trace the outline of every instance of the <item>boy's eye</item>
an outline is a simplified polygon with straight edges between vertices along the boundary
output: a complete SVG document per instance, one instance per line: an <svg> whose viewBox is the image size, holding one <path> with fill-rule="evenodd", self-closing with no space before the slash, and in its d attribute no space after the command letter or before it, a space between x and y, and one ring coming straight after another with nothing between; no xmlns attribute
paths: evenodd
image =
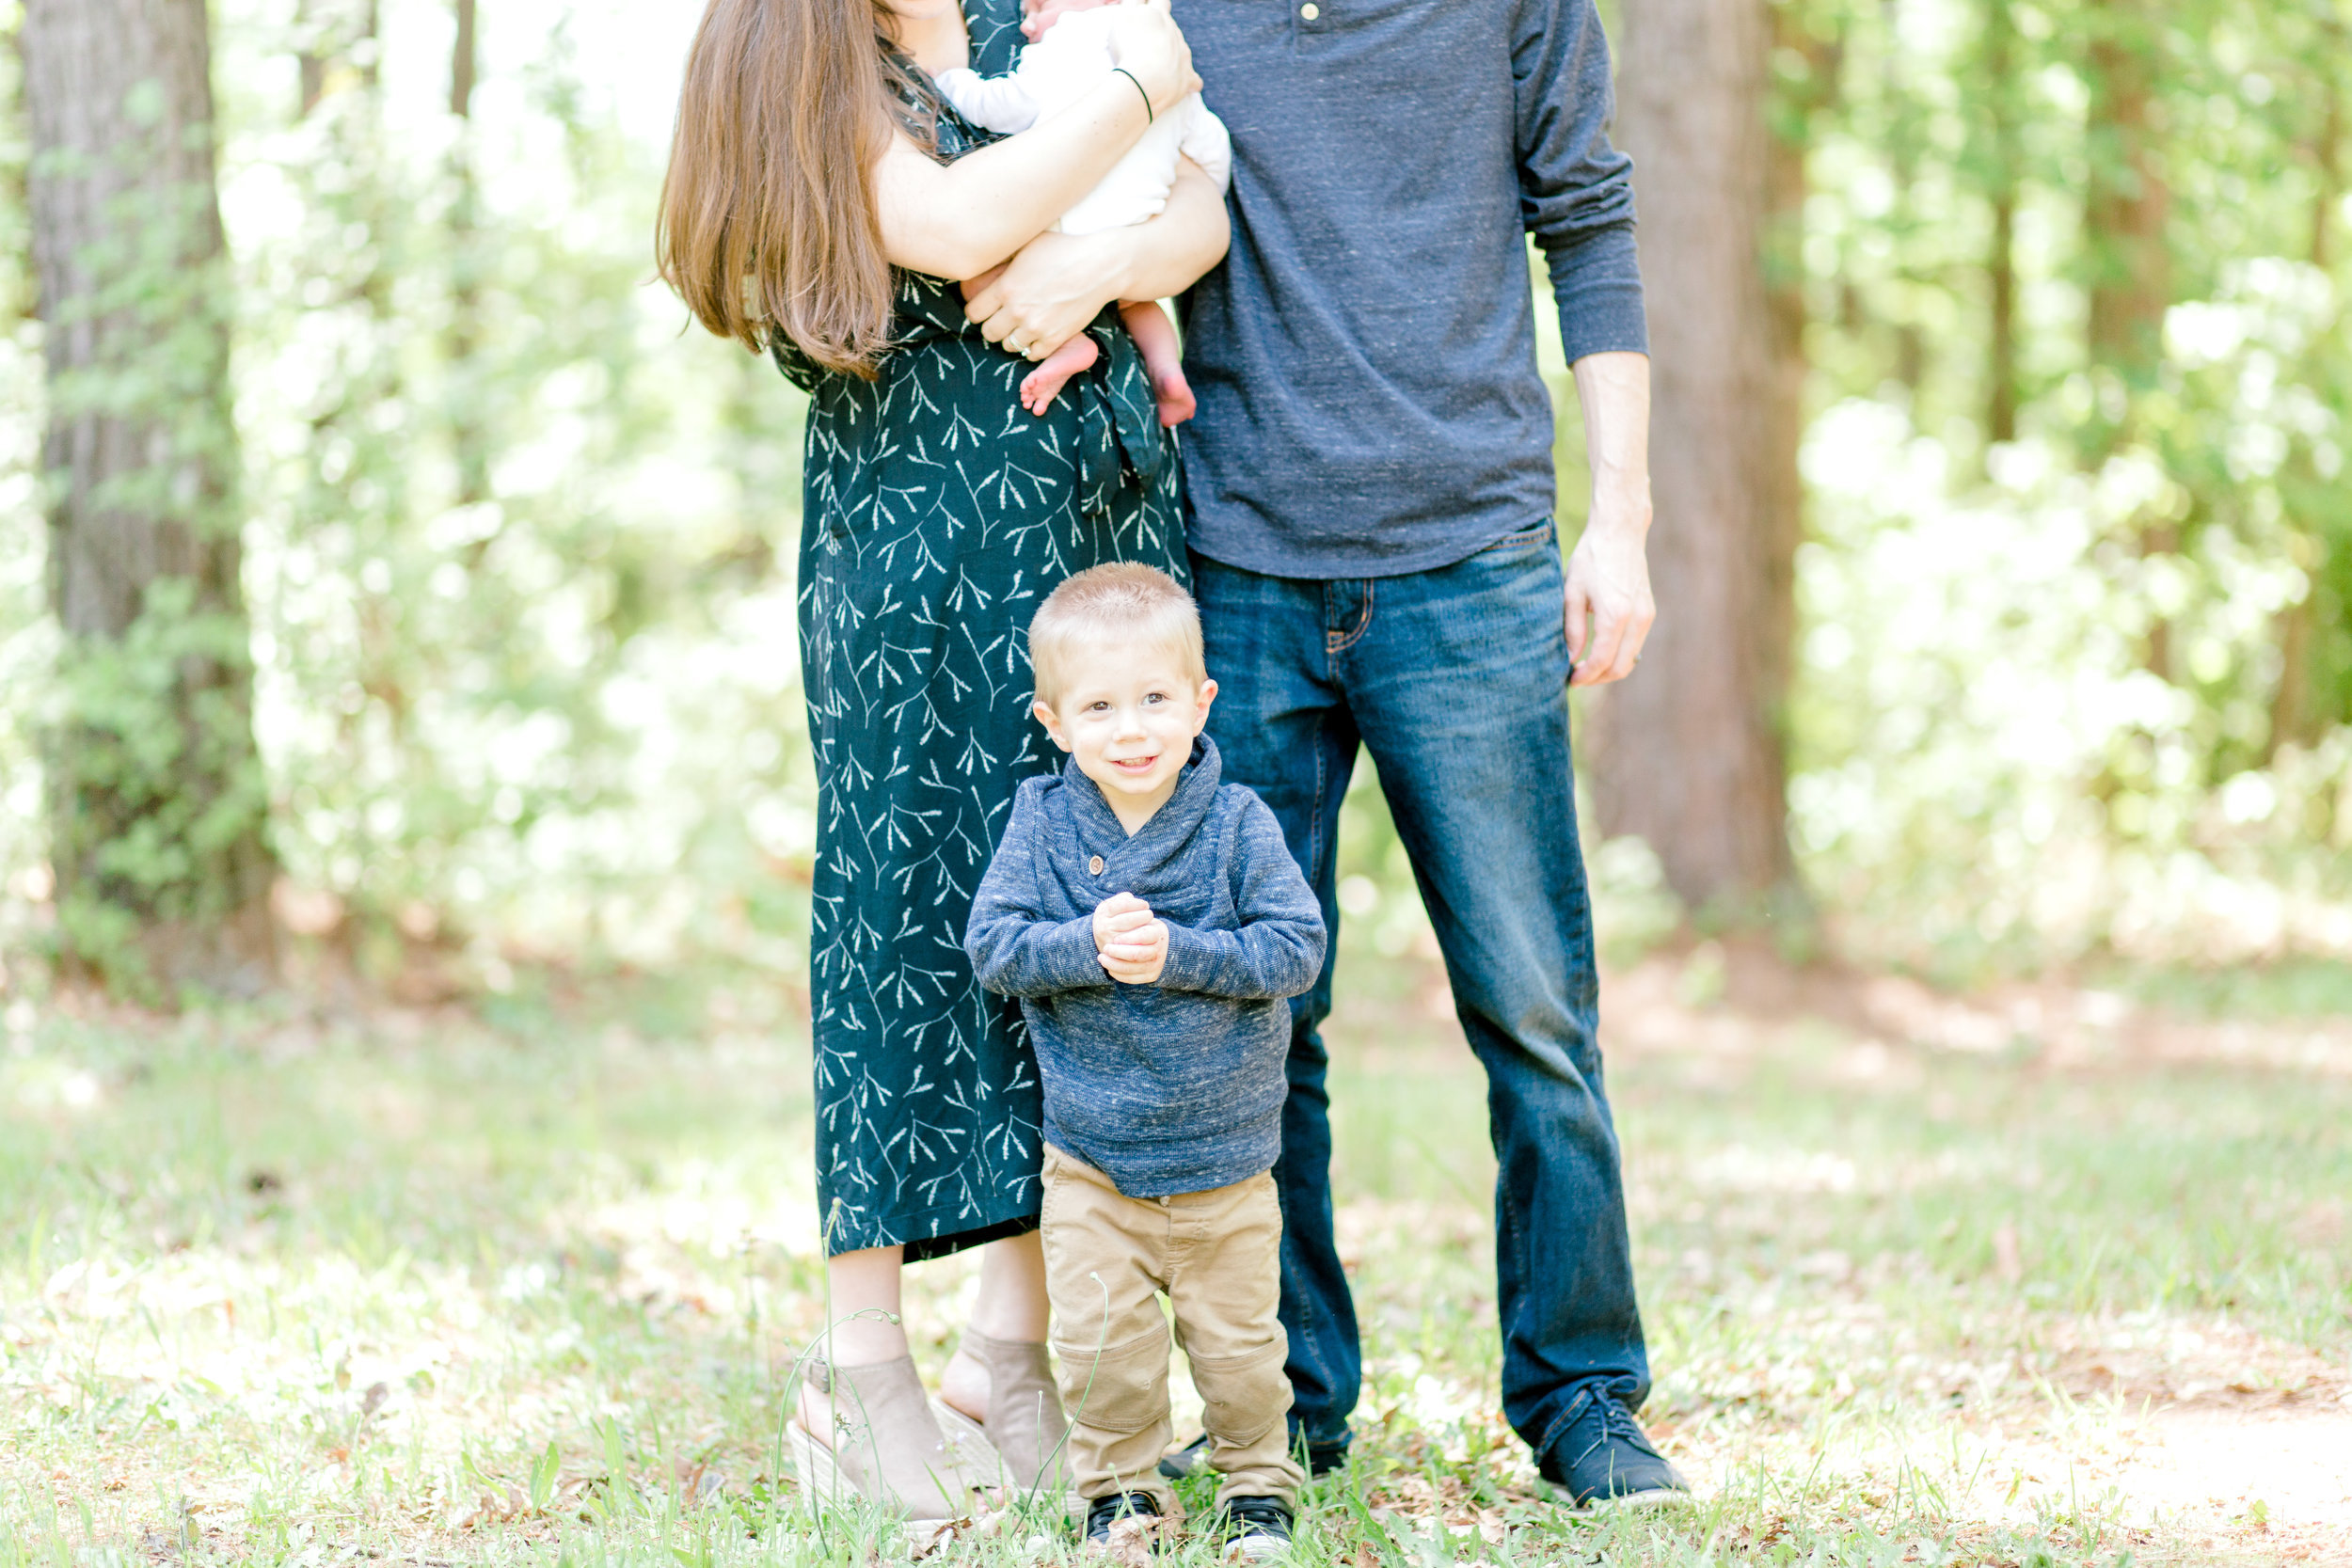
<svg viewBox="0 0 2352 1568"><path fill-rule="evenodd" d="M1147 693L1143 701L1147 705L1166 702L1165 694L1155 691Z"/></svg>
<svg viewBox="0 0 2352 1568"><path fill-rule="evenodd" d="M1087 705L1086 711L1092 713L1107 712L1109 705L1106 702L1099 700Z"/></svg>

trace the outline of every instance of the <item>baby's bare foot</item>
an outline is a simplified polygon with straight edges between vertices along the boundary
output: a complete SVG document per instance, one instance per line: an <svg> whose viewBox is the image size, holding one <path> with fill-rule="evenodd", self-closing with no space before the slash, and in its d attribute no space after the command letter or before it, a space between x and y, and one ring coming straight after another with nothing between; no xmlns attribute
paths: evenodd
<svg viewBox="0 0 2352 1568"><path fill-rule="evenodd" d="M1020 400L1025 409L1036 416L1042 416L1049 408L1066 382L1068 376L1041 369L1025 377L1020 388Z"/></svg>
<svg viewBox="0 0 2352 1568"><path fill-rule="evenodd" d="M1159 421L1164 428L1171 428L1192 418L1197 411L1197 403L1181 370L1172 370L1163 374L1155 373L1152 379Z"/></svg>

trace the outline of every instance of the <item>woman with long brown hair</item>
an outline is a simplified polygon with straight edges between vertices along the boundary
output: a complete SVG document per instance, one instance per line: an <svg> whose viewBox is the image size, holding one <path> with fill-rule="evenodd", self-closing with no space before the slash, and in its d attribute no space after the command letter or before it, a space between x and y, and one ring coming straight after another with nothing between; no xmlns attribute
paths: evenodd
<svg viewBox="0 0 2352 1568"><path fill-rule="evenodd" d="M975 128L940 99L931 73L967 65L990 76L1009 71L1021 41L1021 0L711 0L690 56L657 243L661 273L708 329L766 353L809 395L800 559L800 635L820 800L810 949L819 1182L833 1323L788 1431L804 1481L937 1518L961 1510L968 1481L1036 1481L1049 1467L1064 1426L1047 1356L1043 1268L1037 1242L1041 1115L1036 1069L1015 1008L977 988L960 945L972 897L1020 779L1051 766L1028 712L1030 683L1023 629L1041 597L1069 574L1109 560L1138 560L1187 577L1174 438L1158 425L1151 386L1111 304L1180 293L1223 256L1226 211L1208 177L1186 167L1160 218L1082 239L1045 231L1169 108L1200 86L1166 0L1125 0L1117 32L1118 73L1066 111L1009 139ZM898 1317L901 1263L982 1246L979 1294L937 1407L927 1402ZM1041 417L1021 408L1016 388L1027 366L1083 328L1104 352Z"/></svg>

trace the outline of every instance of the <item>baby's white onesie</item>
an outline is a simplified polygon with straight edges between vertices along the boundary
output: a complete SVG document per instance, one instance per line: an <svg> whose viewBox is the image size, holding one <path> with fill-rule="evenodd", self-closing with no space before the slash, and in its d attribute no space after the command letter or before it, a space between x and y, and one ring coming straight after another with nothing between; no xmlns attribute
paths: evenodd
<svg viewBox="0 0 2352 1568"><path fill-rule="evenodd" d="M1004 134L1022 131L1065 108L1115 70L1109 37L1116 8L1109 7L1062 13L1041 40L1022 48L1013 73L990 79L963 67L938 74L936 84L958 111L975 123ZM1228 130L1196 92L1158 116L1144 135L1097 185L1064 214L1055 228L1062 233L1086 234L1142 223L1159 214L1167 205L1180 155L1188 157L1213 178L1221 193L1231 184L1232 152Z"/></svg>

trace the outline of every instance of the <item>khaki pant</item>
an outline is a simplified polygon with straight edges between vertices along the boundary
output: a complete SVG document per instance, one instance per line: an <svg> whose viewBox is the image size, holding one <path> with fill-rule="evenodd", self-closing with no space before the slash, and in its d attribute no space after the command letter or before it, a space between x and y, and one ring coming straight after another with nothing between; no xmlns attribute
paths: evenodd
<svg viewBox="0 0 2352 1568"><path fill-rule="evenodd" d="M1290 1455L1286 1419L1293 1395L1284 1370L1287 1340L1279 1320L1280 1217L1270 1174L1206 1192L1155 1199L1125 1197L1103 1173L1048 1145L1044 1150L1041 1229L1063 1402L1072 1418L1070 1469L1079 1492L1090 1499L1123 1490L1149 1495L1163 1513L1173 1512L1173 1491L1155 1466L1171 1443L1168 1330L1157 1298L1166 1291L1204 1410L1209 1465L1222 1476L1217 1499L1267 1495L1294 1504L1303 1472Z"/></svg>

